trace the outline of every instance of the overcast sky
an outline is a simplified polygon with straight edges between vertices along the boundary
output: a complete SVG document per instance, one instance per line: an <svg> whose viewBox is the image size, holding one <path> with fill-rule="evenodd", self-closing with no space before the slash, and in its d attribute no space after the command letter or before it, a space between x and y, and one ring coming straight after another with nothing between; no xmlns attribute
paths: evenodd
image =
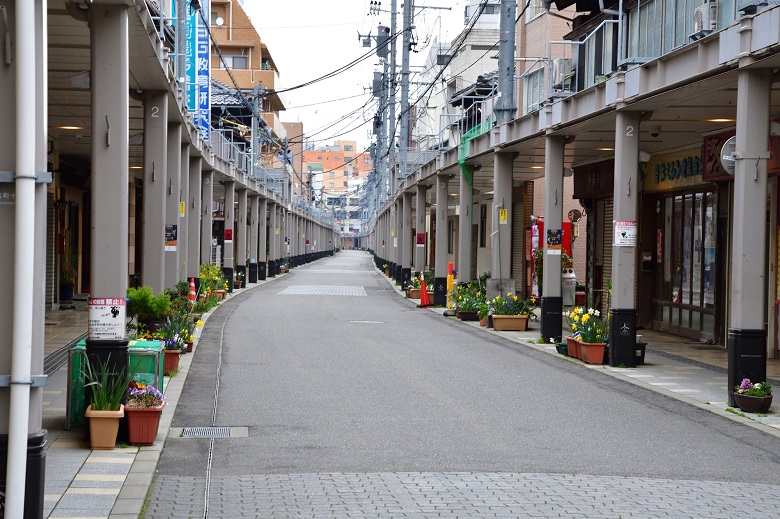
<svg viewBox="0 0 780 519"><path fill-rule="evenodd" d="M379 23L390 27L389 12L370 15L370 0L245 0L243 6L264 43L268 48L280 72L280 83L283 88L289 88L317 79L358 59L371 49L363 47L357 34L376 36ZM285 93L287 110L279 115L283 121L303 121L305 134L315 139L317 145L331 144L336 139L356 140L361 150L370 144L371 121L376 111L376 103L368 91L375 70L380 71L379 60L373 52L369 57L342 73L309 86ZM441 41L448 42L463 29L463 10L468 0L416 0L415 35L419 52L412 55L412 64L423 64L429 49L425 42ZM402 0L397 0L397 27L400 32L402 24ZM423 5L453 8L450 10L420 9ZM390 0L382 0L380 9L390 11ZM400 71L401 52L399 43L397 62Z"/></svg>

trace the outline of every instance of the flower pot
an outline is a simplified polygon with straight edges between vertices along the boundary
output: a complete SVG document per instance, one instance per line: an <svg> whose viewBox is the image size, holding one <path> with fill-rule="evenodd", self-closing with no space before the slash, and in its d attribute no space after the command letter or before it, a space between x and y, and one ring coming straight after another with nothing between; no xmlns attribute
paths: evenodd
<svg viewBox="0 0 780 519"><path fill-rule="evenodd" d="M409 288L408 291L408 297L412 299L420 299L421 295L421 289L419 288Z"/></svg>
<svg viewBox="0 0 780 519"><path fill-rule="evenodd" d="M216 290L215 292L217 296L218 300L223 300L225 297L225 290Z"/></svg>
<svg viewBox="0 0 780 519"><path fill-rule="evenodd" d="M638 365L644 365L645 361L645 357L647 342L636 342L636 352L635 363L638 367Z"/></svg>
<svg viewBox="0 0 780 519"><path fill-rule="evenodd" d="M583 361L589 364L596 365L602 365L604 362L604 356L606 345L606 343L591 343L581 342L579 345L581 352L581 356Z"/></svg>
<svg viewBox="0 0 780 519"><path fill-rule="evenodd" d="M242 281L238 280L234 280L234 289L241 289L242 287Z"/></svg>
<svg viewBox="0 0 780 519"><path fill-rule="evenodd" d="M762 397L746 395L734 392L734 397L736 404L742 411L750 413L766 413L770 408L772 401L772 395Z"/></svg>
<svg viewBox="0 0 780 519"><path fill-rule="evenodd" d="M566 337L567 343L567 347L568 355L573 358L580 358L579 347L579 343L575 337L568 336Z"/></svg>
<svg viewBox="0 0 780 519"><path fill-rule="evenodd" d="M167 350L166 348L164 359L164 373L166 374L178 371L178 369L181 352L180 350Z"/></svg>
<svg viewBox="0 0 780 519"><path fill-rule="evenodd" d="M125 415L127 416L128 432L128 444L135 446L148 446L153 445L157 435L163 406L158 407L125 407Z"/></svg>
<svg viewBox="0 0 780 519"><path fill-rule="evenodd" d="M558 353L564 356L568 356L568 348L567 343L557 343L556 345L556 349Z"/></svg>
<svg viewBox="0 0 780 519"><path fill-rule="evenodd" d="M493 326L496 331L526 331L528 327L528 315L493 315Z"/></svg>
<svg viewBox="0 0 780 519"><path fill-rule="evenodd" d="M477 321L479 320L478 313L475 311L460 311L459 313L459 317L461 321Z"/></svg>
<svg viewBox="0 0 780 519"><path fill-rule="evenodd" d="M184 351L184 352L189 353L191 353L193 350L194 341L189 341L186 343L186 347Z"/></svg>
<svg viewBox="0 0 780 519"><path fill-rule="evenodd" d="M60 301L72 301L74 295L74 291L75 285L71 283L72 284L61 284L59 292Z"/></svg>
<svg viewBox="0 0 780 519"><path fill-rule="evenodd" d="M90 403L85 412L85 416L89 418L90 436L90 442L92 450L113 450L115 447L120 420L124 415L124 406L120 404L120 409L116 411L103 411L93 410Z"/></svg>
<svg viewBox="0 0 780 519"><path fill-rule="evenodd" d="M488 321L488 317L487 315L483 317L479 320L481 328L482 327L487 327Z"/></svg>

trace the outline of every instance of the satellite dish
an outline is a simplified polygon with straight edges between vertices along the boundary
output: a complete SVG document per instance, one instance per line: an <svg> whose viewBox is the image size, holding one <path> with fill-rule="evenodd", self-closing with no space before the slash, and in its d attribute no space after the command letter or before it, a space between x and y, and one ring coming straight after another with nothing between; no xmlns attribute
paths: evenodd
<svg viewBox="0 0 780 519"><path fill-rule="evenodd" d="M224 22L224 19L221 17L217 17L215 20L215 24L220 27L223 26Z"/></svg>

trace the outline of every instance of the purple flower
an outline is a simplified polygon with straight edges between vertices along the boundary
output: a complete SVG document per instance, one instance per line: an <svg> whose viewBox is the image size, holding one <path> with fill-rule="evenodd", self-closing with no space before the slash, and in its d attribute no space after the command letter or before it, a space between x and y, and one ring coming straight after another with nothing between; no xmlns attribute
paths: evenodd
<svg viewBox="0 0 780 519"><path fill-rule="evenodd" d="M751 379L746 378L744 379L743 379L740 385L740 389L745 390L751 389L752 388L752 384L750 380Z"/></svg>

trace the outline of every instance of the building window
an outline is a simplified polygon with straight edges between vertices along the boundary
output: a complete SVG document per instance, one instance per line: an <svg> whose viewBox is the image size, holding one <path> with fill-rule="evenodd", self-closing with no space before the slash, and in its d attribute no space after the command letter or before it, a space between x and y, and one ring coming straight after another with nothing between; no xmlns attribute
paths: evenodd
<svg viewBox="0 0 780 519"><path fill-rule="evenodd" d="M218 26L216 20L219 16L218 12L212 11L210 13L210 26L212 27L216 27Z"/></svg>
<svg viewBox="0 0 780 519"><path fill-rule="evenodd" d="M344 159L345 162L351 162L353 158L354 157L349 156L345 156Z"/></svg>
<svg viewBox="0 0 780 519"><path fill-rule="evenodd" d="M344 170L343 172L343 176L348 176L349 174L348 170Z"/></svg>
<svg viewBox="0 0 780 519"><path fill-rule="evenodd" d="M541 69L527 75L524 79L523 83L525 103L524 109L524 113L529 113L538 110L542 101L545 99L544 69Z"/></svg>
<svg viewBox="0 0 780 519"><path fill-rule="evenodd" d="M604 24L594 33L592 33L584 43L585 63L585 88L589 88L595 84L605 81L610 73L616 69L616 54L615 56L617 30L613 24Z"/></svg>
<svg viewBox="0 0 780 519"><path fill-rule="evenodd" d="M335 176L335 172L331 171L329 174L329 177L333 178Z"/></svg>
<svg viewBox="0 0 780 519"><path fill-rule="evenodd" d="M247 69L247 57L238 55L229 55L223 54L223 58L224 62L220 59L220 68L224 68L226 65L228 69L244 70Z"/></svg>
<svg viewBox="0 0 780 519"><path fill-rule="evenodd" d="M353 146L349 145L345 145L344 148L345 151L349 151L349 152L353 151Z"/></svg>
<svg viewBox="0 0 780 519"><path fill-rule="evenodd" d="M348 186L348 181L343 181L343 186L346 187Z"/></svg>
<svg viewBox="0 0 780 519"><path fill-rule="evenodd" d="M480 213L479 236L479 246L485 249L486 245L487 227L486 229L487 221L487 205L483 203L480 207Z"/></svg>
<svg viewBox="0 0 780 519"><path fill-rule="evenodd" d="M651 0L644 3L637 8L631 11L629 15L629 57L643 57L652 58L660 56L661 52L661 45L663 33L663 25L656 22L662 18L662 5L661 0Z"/></svg>
<svg viewBox="0 0 780 519"><path fill-rule="evenodd" d="M365 156L364 159L364 164L366 165L370 165L371 163L371 161L370 156Z"/></svg>
<svg viewBox="0 0 780 519"><path fill-rule="evenodd" d="M330 189L334 188L334 182L329 182L329 188L332 188Z"/></svg>
<svg viewBox="0 0 780 519"><path fill-rule="evenodd" d="M525 16L526 22L528 22L545 12L542 2L542 0L530 0Z"/></svg>

